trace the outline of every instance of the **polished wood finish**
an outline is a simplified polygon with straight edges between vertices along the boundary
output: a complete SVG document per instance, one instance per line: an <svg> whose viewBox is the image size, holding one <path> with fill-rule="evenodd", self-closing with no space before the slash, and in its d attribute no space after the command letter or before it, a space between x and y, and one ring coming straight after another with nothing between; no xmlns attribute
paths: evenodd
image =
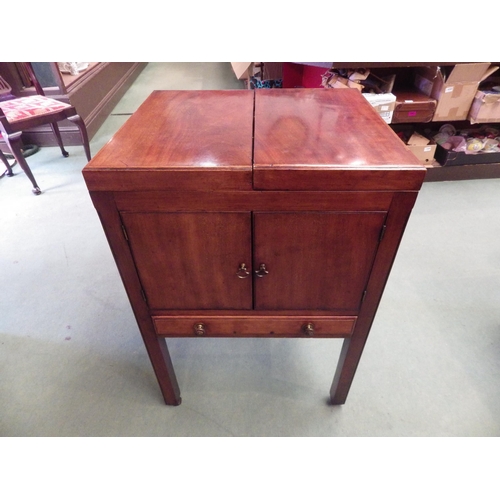
<svg viewBox="0 0 500 500"><path fill-rule="evenodd" d="M161 316L153 316L153 321L158 335L168 337L190 336L225 337L231 336L238 337L290 337L345 338L352 333L356 319L355 317L342 317L298 315L295 312L293 316L262 316L238 314L234 316L224 315L225 316L207 315L201 312L197 315ZM200 324L204 326L204 330L201 335L195 327ZM314 332L310 333L304 327L311 323Z"/></svg>
<svg viewBox="0 0 500 500"><path fill-rule="evenodd" d="M345 402L404 229L426 171L357 91L322 89L251 91L155 91L115 136L82 171L113 252L166 403L179 404L180 396L164 337L244 337L345 338L331 391L331 401L337 405Z"/></svg>
<svg viewBox="0 0 500 500"><path fill-rule="evenodd" d="M252 295L251 280L238 278L237 273L241 263L251 265L251 213L123 213L122 218L134 259L138 264L138 273L151 309L252 309Z"/></svg>
<svg viewBox="0 0 500 500"><path fill-rule="evenodd" d="M386 216L385 212L344 213L312 212L254 213L254 271L264 262L270 274L255 280L255 309L277 310L288 309L330 310L340 314L344 311L358 311Z"/></svg>
<svg viewBox="0 0 500 500"><path fill-rule="evenodd" d="M353 380L385 286L405 228L417 196L417 192L403 192L394 194L393 202L388 215L384 237L380 243L366 290L365 299L359 312L355 329L352 336L344 340L340 357L330 392L332 404L344 404Z"/></svg>
<svg viewBox="0 0 500 500"><path fill-rule="evenodd" d="M266 190L376 190L417 189L422 178L421 172L414 170L415 158L407 149L399 146L400 139L389 128L373 108L367 108L364 96L349 89L336 89L335 101L331 99L331 89L316 89L315 93L302 89L284 89L280 91L261 91L256 94L254 162L254 188Z"/></svg>
<svg viewBox="0 0 500 500"><path fill-rule="evenodd" d="M138 277L136 267L123 231L119 212L116 209L112 193L95 192L91 194L93 203L98 214L114 257L139 327L147 351L160 387L163 398L166 404L175 406L181 403L180 392L167 346L163 338L157 336L151 317L150 311L142 293L142 286Z"/></svg>

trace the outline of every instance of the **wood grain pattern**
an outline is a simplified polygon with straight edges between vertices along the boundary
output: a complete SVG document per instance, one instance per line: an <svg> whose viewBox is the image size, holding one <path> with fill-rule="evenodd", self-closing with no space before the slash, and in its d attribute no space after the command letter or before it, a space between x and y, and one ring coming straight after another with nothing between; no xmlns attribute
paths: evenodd
<svg viewBox="0 0 500 500"><path fill-rule="evenodd" d="M417 166L418 162L361 94L355 89L286 89L278 93L266 89L256 93L255 118L255 138L254 155L256 168L278 166L296 167L301 166L317 166L324 169L330 166L339 166L351 169L367 169L380 167L386 170L397 169L406 166Z"/></svg>
<svg viewBox="0 0 500 500"><path fill-rule="evenodd" d="M350 190L363 189L417 189L425 175L425 170L414 156L359 92L353 89L311 89L286 89L278 93L266 90L256 93L255 116L254 173L254 189Z"/></svg>
<svg viewBox="0 0 500 500"><path fill-rule="evenodd" d="M107 169L127 167L141 169L145 168L164 169L197 166L208 169L221 167L240 168L250 168L252 159L253 93L240 90L180 91L154 91L113 137L113 147L103 148L94 158L93 167L103 166Z"/></svg>
<svg viewBox="0 0 500 500"><path fill-rule="evenodd" d="M247 190L252 188L252 174L251 169L240 168L234 170L196 167L189 168L151 169L143 169L137 170L126 168L109 170L91 167L92 169L85 167L83 173L88 188L93 191L108 191L121 192L148 191L175 192L186 190L191 192L202 191L227 190Z"/></svg>
<svg viewBox="0 0 500 500"><path fill-rule="evenodd" d="M149 306L154 309L252 309L252 279L241 279L236 275L240 264L245 263L251 268L251 236L250 213L123 213L122 219L126 229L132 251Z"/></svg>
<svg viewBox="0 0 500 500"><path fill-rule="evenodd" d="M358 310L361 302L386 216L386 212L348 213L322 212L263 213L254 213L254 270L262 263L266 264L269 274L262 278L254 280L254 308L275 310L286 309Z"/></svg>
<svg viewBox="0 0 500 500"><path fill-rule="evenodd" d="M179 188L178 182L189 182L192 190L198 183L203 186L206 181L214 182L213 188L225 187L231 189L236 187L232 181L231 171L237 180L245 182L251 178L252 164L253 93L240 90L223 90L219 91L154 91L114 136L111 145L100 150L91 163L84 168L83 174L92 190L133 190L138 188L155 190ZM216 172L223 172L222 176Z"/></svg>
<svg viewBox="0 0 500 500"><path fill-rule="evenodd" d="M268 210L293 211L350 211L355 206L357 211L388 211L394 194L389 191L385 192L379 191L374 192L360 191L313 191L257 191L253 190L241 191L229 191L225 190L200 192L180 189L169 193L161 192L115 192L115 199L118 209L123 212L132 211L160 212L185 211L258 211Z"/></svg>
<svg viewBox="0 0 500 500"><path fill-rule="evenodd" d="M387 229L376 256L367 289L367 293L360 312L352 338L345 339L330 392L332 404L344 404L350 389L378 307L410 214L416 200L417 193L396 193L387 220Z"/></svg>
<svg viewBox="0 0 500 500"><path fill-rule="evenodd" d="M158 336L172 337L197 336L194 326L199 323L203 324L205 330L204 337L260 337L264 336L273 337L294 337L301 338L310 337L305 333L304 325L311 322L314 327L313 337L320 338L345 338L351 335L356 318L352 317L310 316L306 315L300 316L296 314L290 317L280 317L275 315L271 317L251 315L221 316L200 314L189 316L154 316L153 319Z"/></svg>
<svg viewBox="0 0 500 500"><path fill-rule="evenodd" d="M101 219L167 404L178 404L181 398L163 337L183 336L238 337L305 337L304 324L313 323L314 337L345 339L330 395L333 404L344 404L350 388L407 221L426 171L358 92L321 89L294 89L266 91L191 92L169 91L154 93L84 170L84 176ZM243 262L249 274L240 279L236 271ZM256 273L263 263L269 273L260 278ZM255 95L255 130L252 134ZM196 332L193 325L204 323Z"/></svg>
<svg viewBox="0 0 500 500"><path fill-rule="evenodd" d="M98 214L111 249L140 330L143 340L151 362L164 400L167 405L175 406L181 404L181 399L179 387L168 349L164 339L158 338L148 309L141 295L141 285L137 273L127 242L123 236L120 217L115 205L112 193L96 192L90 192L91 197Z"/></svg>
<svg viewBox="0 0 500 500"><path fill-rule="evenodd" d="M83 174L90 189L107 191L170 190L212 191L217 190L249 190L253 187L260 190L417 190L426 172L402 142L356 90L326 89L285 89L275 92L262 89L255 94L255 130L254 165L252 169L252 137L254 92L241 90L223 91L155 91L118 132L113 139L113 145L102 149L84 169Z"/></svg>
<svg viewBox="0 0 500 500"><path fill-rule="evenodd" d="M253 181L254 189L267 190L297 190L322 191L330 189L334 191L385 191L418 190L422 183L426 173L425 166L418 169L385 170L381 168L377 169L355 169L332 167L327 169L306 167L295 167L291 168L274 166L270 168L263 166L259 167L255 166Z"/></svg>

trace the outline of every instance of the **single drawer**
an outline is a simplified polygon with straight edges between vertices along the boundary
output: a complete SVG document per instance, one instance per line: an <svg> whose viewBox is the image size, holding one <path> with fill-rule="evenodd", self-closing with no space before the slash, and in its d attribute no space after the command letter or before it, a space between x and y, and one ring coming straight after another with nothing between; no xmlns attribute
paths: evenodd
<svg viewBox="0 0 500 500"><path fill-rule="evenodd" d="M153 320L158 336L169 337L193 337L197 336L216 337L297 337L340 338L348 337L352 334L356 320L355 316L278 316L262 316L250 315L246 316L240 315L236 316L194 315L183 315L181 316L153 316Z"/></svg>

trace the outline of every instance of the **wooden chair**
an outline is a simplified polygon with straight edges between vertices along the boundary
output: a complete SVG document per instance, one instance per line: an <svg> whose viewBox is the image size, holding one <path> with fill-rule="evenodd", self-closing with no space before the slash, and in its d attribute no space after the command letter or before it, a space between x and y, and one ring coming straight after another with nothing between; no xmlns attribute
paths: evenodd
<svg viewBox="0 0 500 500"><path fill-rule="evenodd" d="M71 105L45 96L43 89L38 81L30 63L23 63L28 74L37 92L37 95L9 98L5 100L0 99L0 133L11 152L33 185L33 194L40 195L41 191L23 155L22 150L21 136L23 131L36 127L49 124L54 132L57 142L64 157L70 155L64 148L57 122L67 119L76 124L79 128L87 160L91 159L89 142L86 127L83 120L77 113L76 109ZM7 175L12 176L12 170L5 157L0 150L0 159L7 167ZM1 78L0 89L5 89L8 84Z"/></svg>

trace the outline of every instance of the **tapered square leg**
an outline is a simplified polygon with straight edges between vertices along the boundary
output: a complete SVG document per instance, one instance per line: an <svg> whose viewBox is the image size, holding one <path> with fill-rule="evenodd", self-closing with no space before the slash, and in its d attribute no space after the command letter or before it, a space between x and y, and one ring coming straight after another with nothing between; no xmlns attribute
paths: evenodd
<svg viewBox="0 0 500 500"><path fill-rule="evenodd" d="M180 390L177 381L167 345L164 339L142 332L145 345L161 390L164 401L168 405L176 406L181 404Z"/></svg>
<svg viewBox="0 0 500 500"><path fill-rule="evenodd" d="M337 367L330 391L330 395L331 403L335 405L345 404L359 361L361 357L362 351L364 344L360 347L353 343L351 338L345 338L342 348Z"/></svg>

